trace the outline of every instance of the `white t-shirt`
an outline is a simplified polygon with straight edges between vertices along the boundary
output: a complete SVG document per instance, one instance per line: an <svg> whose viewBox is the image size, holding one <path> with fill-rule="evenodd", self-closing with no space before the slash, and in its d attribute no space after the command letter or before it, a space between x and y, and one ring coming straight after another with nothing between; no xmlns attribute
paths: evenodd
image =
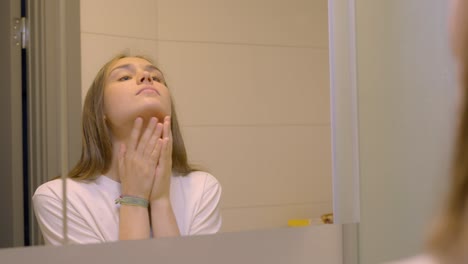
<svg viewBox="0 0 468 264"><path fill-rule="evenodd" d="M436 259L429 255L419 255L410 258L398 261L390 262L385 264L435 264L439 263L436 260Z"/></svg>
<svg viewBox="0 0 468 264"><path fill-rule="evenodd" d="M67 216L68 238L70 243L82 244L117 241L119 234L119 205L114 202L121 194L121 184L105 176L100 176L95 180L86 182L67 179ZM179 230L181 235L211 234L219 231L221 226L221 216L219 210L219 204L221 193L221 187L218 181L211 175L205 172L196 171L184 176L171 176L171 202ZM62 204L63 200L61 179L56 179L41 185L36 191L33 197L34 210L46 244L61 245L63 238L63 223Z"/></svg>

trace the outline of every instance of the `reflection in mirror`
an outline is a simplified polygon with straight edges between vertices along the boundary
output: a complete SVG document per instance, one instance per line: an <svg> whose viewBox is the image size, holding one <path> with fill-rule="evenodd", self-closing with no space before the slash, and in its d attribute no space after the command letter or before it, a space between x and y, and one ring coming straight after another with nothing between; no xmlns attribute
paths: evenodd
<svg viewBox="0 0 468 264"><path fill-rule="evenodd" d="M273 6L270 1L205 1L195 3L191 1L141 1L148 8L145 16L137 5L127 4L108 6L106 1L81 1L83 92L87 90L93 76L102 63L119 51L129 48L132 52L150 55L165 74L176 104L190 161L203 166L219 180L223 189L221 208L223 219L222 231L235 231L286 226L289 219L318 219L321 215L332 211L330 133L327 16L327 1L301 1L291 2L279 1ZM108 11L104 20L100 11L105 7ZM121 20L122 15L135 19ZM158 26L142 27L141 24Z"/></svg>
<svg viewBox="0 0 468 264"><path fill-rule="evenodd" d="M219 208L222 218L221 232L228 232L288 226L288 220L305 219L314 224L322 224L321 216L332 212L331 143L328 60L327 1L278 1L274 3L265 0L241 1L170 1L140 0L136 2L100 0L81 0L81 77L83 101L98 70L115 55L122 52L149 57L164 74L168 89L176 105L181 132L184 138L189 161L201 167L216 178L223 188ZM107 174L94 182L112 180ZM111 182L116 189L120 188L119 182ZM76 221L83 221L83 215L79 214ZM182 219L176 219L180 229ZM112 203L116 197L108 197Z"/></svg>

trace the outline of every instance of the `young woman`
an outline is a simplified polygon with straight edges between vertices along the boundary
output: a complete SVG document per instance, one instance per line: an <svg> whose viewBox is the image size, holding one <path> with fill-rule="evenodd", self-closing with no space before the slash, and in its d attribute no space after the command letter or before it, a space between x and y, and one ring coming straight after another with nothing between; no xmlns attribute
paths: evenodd
<svg viewBox="0 0 468 264"><path fill-rule="evenodd" d="M93 243L122 240L146 239L152 237L166 237L183 235L208 234L218 232L221 226L221 217L219 211L221 188L217 180L208 173L195 170L188 163L183 140L179 128L173 102L161 71L146 58L121 55L116 57L104 65L98 73L87 94L83 110L83 142L81 159L68 175L67 184L67 237L69 243ZM34 210L46 244L60 245L64 242L62 204L62 179L56 179L39 186L33 197Z"/></svg>
<svg viewBox="0 0 468 264"><path fill-rule="evenodd" d="M452 0L452 8L450 25L452 49L456 59L460 90L459 94L461 99L459 108L460 114L454 155L452 163L452 170L449 188L449 193L444 207L440 216L437 220L431 231L428 243L428 254L419 256L399 263L402 264L457 264L468 263L468 0Z"/></svg>

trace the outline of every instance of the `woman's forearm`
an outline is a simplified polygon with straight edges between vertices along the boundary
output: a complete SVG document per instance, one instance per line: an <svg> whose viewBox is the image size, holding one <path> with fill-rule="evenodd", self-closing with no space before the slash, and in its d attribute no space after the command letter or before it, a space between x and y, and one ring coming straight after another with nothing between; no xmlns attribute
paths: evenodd
<svg viewBox="0 0 468 264"><path fill-rule="evenodd" d="M180 236L179 230L173 210L169 199L162 199L156 200L151 202L151 221L154 238L163 237L171 237Z"/></svg>
<svg viewBox="0 0 468 264"><path fill-rule="evenodd" d="M149 214L148 209L140 206L122 205L121 204L120 211L119 236L119 240L135 240L146 239L150 238L150 227Z"/></svg>

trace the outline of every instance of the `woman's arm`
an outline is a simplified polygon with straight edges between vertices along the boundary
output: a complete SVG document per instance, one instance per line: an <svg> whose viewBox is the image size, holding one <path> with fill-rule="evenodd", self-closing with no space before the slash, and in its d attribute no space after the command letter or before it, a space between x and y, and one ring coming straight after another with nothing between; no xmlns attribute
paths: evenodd
<svg viewBox="0 0 468 264"><path fill-rule="evenodd" d="M119 153L118 171L122 186L122 195L127 196L136 197L148 201L150 196L156 170L157 161L157 157L161 147L157 146L163 126L157 123L157 119L152 117L144 133L141 135L142 123L142 118L137 118L133 127L128 145L122 144ZM119 240L129 240L146 239L150 238L150 224L148 208L140 205L122 203L120 209L119 215L120 219L119 228Z"/></svg>
<svg viewBox="0 0 468 264"><path fill-rule="evenodd" d="M153 231L153 235L155 238L164 237L171 237L180 236L180 232L178 227L171 203L169 199L164 199L162 200L152 201L150 207L151 205L151 219Z"/></svg>
<svg viewBox="0 0 468 264"><path fill-rule="evenodd" d="M148 209L143 207L137 206L123 205L120 207L119 218L120 216L119 227L119 240L129 240L150 239L150 229L149 216Z"/></svg>
<svg viewBox="0 0 468 264"><path fill-rule="evenodd" d="M158 140L158 145L160 149L159 154L157 158L158 162L156 169L155 179L153 185L150 198L151 216L151 221L154 237L167 237L180 236L180 232L176 220L172 207L170 199L170 183L172 172L172 134L170 128L170 117L166 117L164 121L163 132L163 138Z"/></svg>

